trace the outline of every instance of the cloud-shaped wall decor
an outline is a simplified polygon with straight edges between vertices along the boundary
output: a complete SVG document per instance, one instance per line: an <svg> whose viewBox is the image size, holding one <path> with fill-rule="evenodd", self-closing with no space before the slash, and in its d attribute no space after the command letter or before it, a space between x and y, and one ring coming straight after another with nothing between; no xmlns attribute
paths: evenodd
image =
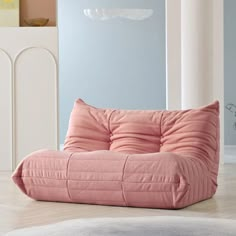
<svg viewBox="0 0 236 236"><path fill-rule="evenodd" d="M102 8L100 9L84 9L84 15L91 19L96 20L103 20L101 21L108 20L118 18L122 18L131 20L140 21L148 18L152 16L154 11L152 10L154 9L118 9L120 8L112 9L106 9Z"/></svg>

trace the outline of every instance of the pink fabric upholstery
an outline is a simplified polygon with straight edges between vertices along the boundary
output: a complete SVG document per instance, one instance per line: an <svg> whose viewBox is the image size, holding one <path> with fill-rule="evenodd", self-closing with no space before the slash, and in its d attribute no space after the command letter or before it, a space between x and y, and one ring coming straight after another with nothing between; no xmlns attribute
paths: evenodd
<svg viewBox="0 0 236 236"><path fill-rule="evenodd" d="M181 111L132 111L105 109L98 109L86 104L81 100L77 100L71 115L64 151L58 151L42 150L31 154L22 161L13 175L13 179L23 192L32 198L38 200L72 202L111 205L162 208L181 208L213 196L216 190L219 159L219 103L216 102L208 106L197 109Z"/></svg>

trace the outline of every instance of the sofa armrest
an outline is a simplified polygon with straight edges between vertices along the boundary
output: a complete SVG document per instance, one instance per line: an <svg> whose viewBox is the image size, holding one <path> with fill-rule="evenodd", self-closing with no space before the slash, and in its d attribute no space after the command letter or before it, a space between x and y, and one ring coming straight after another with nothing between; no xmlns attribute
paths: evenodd
<svg viewBox="0 0 236 236"><path fill-rule="evenodd" d="M141 188L143 193L144 192L148 193L153 192L152 197L153 204L161 199L163 208L181 208L199 201L212 197L215 192L215 188L209 176L209 171L203 162L197 158L192 157L175 153L152 153L144 155L134 154L128 157L124 174L125 191L127 196L127 201L134 202ZM149 204L150 200L150 194L145 197L142 192L142 197L137 197L144 200L141 205L146 204L145 201Z"/></svg>
<svg viewBox="0 0 236 236"><path fill-rule="evenodd" d="M32 153L25 157L19 164L13 174L12 178L15 183L20 189L24 193L30 197L36 200L49 200L54 199L55 201L61 199L65 201L70 201L68 194L66 180L67 182L67 167L69 162L69 158L72 153L68 152L64 152L52 150L47 150L43 149Z"/></svg>

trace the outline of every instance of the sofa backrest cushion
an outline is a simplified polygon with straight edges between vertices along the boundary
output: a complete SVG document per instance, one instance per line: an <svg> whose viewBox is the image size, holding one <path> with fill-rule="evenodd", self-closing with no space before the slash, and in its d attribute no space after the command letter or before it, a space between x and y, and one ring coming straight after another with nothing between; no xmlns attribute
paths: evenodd
<svg viewBox="0 0 236 236"><path fill-rule="evenodd" d="M99 109L88 105L84 103L80 98L75 103L70 118L69 125L66 138L64 145L64 150L76 152L86 151L105 150L109 150L110 144L110 133L108 127L108 120L111 114L112 110Z"/></svg>
<svg viewBox="0 0 236 236"><path fill-rule="evenodd" d="M220 148L219 139L219 101L209 105L201 108L196 109L192 109L180 111L164 111L162 119L162 134L161 145L162 143L161 151L164 152L180 153L186 156L187 158L192 157L200 159L210 168L211 172L216 173L218 172L219 154L219 146Z"/></svg>
<svg viewBox="0 0 236 236"><path fill-rule="evenodd" d="M64 146L64 150L76 152L87 151L106 150L110 150L127 153L141 153L160 152L160 120L163 112L161 111L122 110L100 109L86 104L80 98L75 103L71 115L67 135Z"/></svg>
<svg viewBox="0 0 236 236"><path fill-rule="evenodd" d="M216 102L207 106L196 109L177 111L162 111L140 110L125 110L103 109L96 108L88 105L79 98L75 103L71 115L67 134L64 147L64 151L80 152L102 150L109 150L126 153L138 153L167 152L175 152L193 156L201 159L209 164L213 162L217 164L219 157L219 103Z"/></svg>

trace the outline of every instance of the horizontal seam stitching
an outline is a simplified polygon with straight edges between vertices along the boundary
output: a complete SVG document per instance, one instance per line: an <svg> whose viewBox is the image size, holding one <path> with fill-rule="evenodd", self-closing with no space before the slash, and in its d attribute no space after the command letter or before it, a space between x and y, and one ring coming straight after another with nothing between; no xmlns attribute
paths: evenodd
<svg viewBox="0 0 236 236"><path fill-rule="evenodd" d="M122 192L122 188L121 190L116 190L100 189L84 189L80 188L82 189L74 188L69 188L73 190L84 191L88 191L92 192L97 191L109 191L114 192L112 191L118 192ZM146 190L142 191L124 191L127 192L172 192L170 191L166 191L162 190L158 191L160 190L153 191ZM184 185L183 183L182 185ZM176 192L175 190L174 192ZM181 190L180 192L182 192Z"/></svg>
<svg viewBox="0 0 236 236"><path fill-rule="evenodd" d="M81 191L86 192L86 191L89 192L107 191L108 192L121 192L122 194L122 190L91 190L85 189L87 190L80 189L70 188L70 190L77 190L81 192ZM182 191L178 190L180 191L124 191L127 193L145 193L149 192L153 193L157 192L155 193L160 192L168 192L166 193L173 192L171 193L176 192L185 192L184 190ZM58 188L67 189L67 187L63 187L49 186L33 185L28 185L26 186L35 187L43 187Z"/></svg>
<svg viewBox="0 0 236 236"><path fill-rule="evenodd" d="M106 174L107 173L110 174L110 173L122 173L122 172L115 172L115 171L105 171L103 172L103 171L99 172L98 171L79 171L79 173L78 173L78 170L77 171L72 171L71 169L70 172L76 173L75 172L79 174L79 173L101 173L101 174Z"/></svg>
<svg viewBox="0 0 236 236"><path fill-rule="evenodd" d="M77 174L84 173L95 173L106 174L117 173L115 174L121 173L123 172L104 172L88 171L81 171ZM126 176L128 174L132 174L134 176L138 174L150 174L154 176L158 176L159 175L154 175L150 172L136 172L134 175L133 172L126 172ZM20 176L23 177L36 177L34 176ZM70 172L76 173L79 171L71 171ZM167 176L168 178L172 177L173 178L172 176ZM159 176L163 178L164 177L166 176ZM44 178L43 176L42 178Z"/></svg>
<svg viewBox="0 0 236 236"><path fill-rule="evenodd" d="M109 161L114 161L115 162L119 161L120 162L125 160L123 159L119 160L105 159L88 159L84 158L86 159L74 159L71 161L100 161L104 160Z"/></svg>
<svg viewBox="0 0 236 236"><path fill-rule="evenodd" d="M44 187L49 188L56 188L67 189L67 186L64 187L60 186L62 187L58 187L54 185L44 185L30 184L31 185L27 184L26 183L27 187L42 187L46 188Z"/></svg>
<svg viewBox="0 0 236 236"><path fill-rule="evenodd" d="M122 189L118 190L111 190L113 189L109 190L105 189L106 190L102 189L95 190L89 189L84 189L70 188L72 190L77 190L81 192L81 191L86 192L84 191L93 192L105 191L108 192L121 192L122 194Z"/></svg>
<svg viewBox="0 0 236 236"><path fill-rule="evenodd" d="M93 159L85 158L83 159L73 159L73 161L86 161L84 160L88 161L86 160L91 161L97 161L95 160L99 161L102 160L117 161L123 161L121 160L116 160L108 159L104 159L98 158L100 159ZM37 160L37 161L42 160L50 160L48 159L58 160L65 162L67 162L67 158L63 160L62 160L60 156L60 158L47 157L41 158L43 157L39 158L38 156L33 156L38 159ZM90 151L85 151L83 152L77 152L73 153L76 157L76 153L77 155L79 154L90 153ZM102 150L104 151L108 151L109 153L109 150ZM31 159L27 160L29 161L33 160ZM92 150L91 152L93 152ZM125 159L124 157L123 159Z"/></svg>
<svg viewBox="0 0 236 236"><path fill-rule="evenodd" d="M121 201L116 200L118 201L106 200L93 200L87 201L87 199L79 199L79 201L85 201L89 203L93 203L94 205L94 201L98 202L102 202L100 203L104 202L104 203L108 202L112 202L123 203L124 205L124 202L120 200ZM75 201L77 201L76 199ZM72 200L73 202L73 199Z"/></svg>
<svg viewBox="0 0 236 236"><path fill-rule="evenodd" d="M188 123L192 124L192 122L203 122L201 123L205 122L202 120L196 119L193 119L189 120L182 120L175 123L175 125L179 125L184 123ZM212 126L217 127L217 125L209 120L209 122ZM165 126L169 126L173 127L173 125L169 124L166 123L169 121L165 122Z"/></svg>
<svg viewBox="0 0 236 236"><path fill-rule="evenodd" d="M122 172L108 171L104 171L106 172L102 171L101 172L95 171L83 171L78 170L76 171L70 170L70 172L78 172L79 171L79 173L122 173ZM40 171L44 170L48 170L50 169L33 169L34 170L39 170ZM52 173L54 171L60 171L58 170L53 169L52 171L51 169ZM27 170L31 170L31 169L27 169ZM66 172L66 169L65 170Z"/></svg>
<svg viewBox="0 0 236 236"><path fill-rule="evenodd" d="M83 182L95 182L93 181L98 182L120 182L121 180L122 179L114 180L89 180L73 179L58 179L39 177L23 176L19 176L15 178L29 178L42 179L46 179L62 181L68 181L66 180L70 181ZM178 184L182 185L181 184L180 182L166 182L162 181L150 182L131 182L126 181L123 183L141 183L139 184L146 183L155 183L172 184Z"/></svg>
<svg viewBox="0 0 236 236"><path fill-rule="evenodd" d="M64 160L63 158L62 160L63 157L51 157L43 156L45 157L35 155L34 158L37 158L37 162L39 160L50 160L48 159L52 160L50 159L55 160L59 160L65 162L67 162L68 157L64 157ZM29 161L33 160L29 158L28 161ZM60 151L63 152L65 151Z"/></svg>
<svg viewBox="0 0 236 236"><path fill-rule="evenodd" d="M58 171L65 171L68 169L58 169L44 168L27 168L26 170L26 168L22 170L22 172L32 170L45 170Z"/></svg>
<svg viewBox="0 0 236 236"><path fill-rule="evenodd" d="M178 192L186 192L186 190L181 190L183 191L178 190L180 191L126 191L126 193L130 193L131 192L136 193L140 193L153 192L173 192L171 193Z"/></svg>

